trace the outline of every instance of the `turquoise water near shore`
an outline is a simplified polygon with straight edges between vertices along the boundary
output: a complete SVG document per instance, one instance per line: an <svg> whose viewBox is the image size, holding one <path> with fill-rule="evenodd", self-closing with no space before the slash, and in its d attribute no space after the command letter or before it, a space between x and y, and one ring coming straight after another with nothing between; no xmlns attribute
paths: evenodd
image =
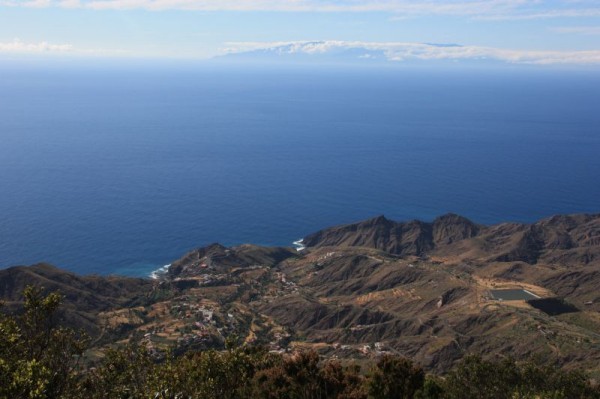
<svg viewBox="0 0 600 399"><path fill-rule="evenodd" d="M543 69L459 70L359 69L307 68L302 69L170 68L120 69L116 68L24 69L2 66L0 76L0 267L44 261L81 273L145 275L194 248L214 242L232 245L248 242L267 245L287 245L316 229L384 214L391 219L430 219L447 212L456 212L483 224L510 221L530 222L557 213L599 212L600 184L600 73L589 71L556 71Z"/></svg>

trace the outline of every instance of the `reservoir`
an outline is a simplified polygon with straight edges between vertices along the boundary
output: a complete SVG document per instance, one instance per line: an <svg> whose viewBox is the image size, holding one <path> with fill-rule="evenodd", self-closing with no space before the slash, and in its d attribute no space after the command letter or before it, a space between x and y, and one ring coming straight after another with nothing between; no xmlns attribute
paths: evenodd
<svg viewBox="0 0 600 399"><path fill-rule="evenodd" d="M504 289L500 290L490 290L491 295L493 299L498 300L504 301L519 300L526 300L539 299L540 297L526 290L522 289Z"/></svg>

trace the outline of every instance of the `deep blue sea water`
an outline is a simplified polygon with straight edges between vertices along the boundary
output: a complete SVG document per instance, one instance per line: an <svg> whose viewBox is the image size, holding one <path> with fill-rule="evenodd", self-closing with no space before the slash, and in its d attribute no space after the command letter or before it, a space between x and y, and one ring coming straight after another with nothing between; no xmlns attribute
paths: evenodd
<svg viewBox="0 0 600 399"><path fill-rule="evenodd" d="M304 68L300 69L246 69L203 67L110 68L106 67L58 68L1 66L0 71L0 267L44 261L81 273L145 275L196 247L215 242L231 245L248 242L269 245L285 245L317 229L383 214L397 220L418 218L428 220L447 212L456 212L483 224L507 221L533 221L556 213L600 212L600 74L592 71L556 71L544 69L453 70Z"/></svg>

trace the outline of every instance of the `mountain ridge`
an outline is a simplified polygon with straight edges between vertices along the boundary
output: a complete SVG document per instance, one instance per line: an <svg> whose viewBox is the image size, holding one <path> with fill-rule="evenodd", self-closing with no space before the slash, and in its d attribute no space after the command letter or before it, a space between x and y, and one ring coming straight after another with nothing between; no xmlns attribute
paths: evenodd
<svg viewBox="0 0 600 399"><path fill-rule="evenodd" d="M600 257L600 249L595 248L600 242L600 214L555 215L531 224L519 223L504 223L488 226L477 224L457 214L449 213L436 218L431 223L415 220L400 222L393 221L382 215L359 222L324 229L308 235L302 241L306 247L344 246L355 247L361 246L383 250L395 255L408 255L421 256L429 254L457 252L466 249L460 246L469 243L474 249L484 250L495 255L495 260L507 262L518 261L534 264L542 257L556 251L554 260L575 261L579 263L588 263ZM585 248L594 248L586 253Z"/></svg>
<svg viewBox="0 0 600 399"><path fill-rule="evenodd" d="M86 330L94 340L92 354L119 343L140 342L157 354L171 349L178 354L197 349L222 348L228 336L239 336L240 344L263 345L276 352L315 349L323 356L347 359L368 359L387 352L407 356L434 373L444 373L467 354L502 354L522 360L534 355L567 368L583 367L600 376L600 292L600 214L557 215L532 223L503 223L487 227L455 214L445 214L429 222L418 221L396 222L381 215L367 220L324 229L304 237L304 250L282 247L263 247L249 244L227 247L216 243L190 251L172 264L158 280L76 275L44 264L0 270L0 298L7 303L6 311L19 311L19 293L27 284L43 285L47 291L61 290L65 300L65 310L61 316L65 323ZM527 292L536 299L498 299L495 294L502 292Z"/></svg>

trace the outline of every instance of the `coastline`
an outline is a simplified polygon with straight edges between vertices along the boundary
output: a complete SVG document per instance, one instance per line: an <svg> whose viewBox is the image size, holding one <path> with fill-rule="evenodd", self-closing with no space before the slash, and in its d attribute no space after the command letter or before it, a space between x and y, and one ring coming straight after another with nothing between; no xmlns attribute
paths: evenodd
<svg viewBox="0 0 600 399"><path fill-rule="evenodd" d="M152 271L149 275L150 278L154 280L158 280L159 279L168 272L168 270L171 265L172 264L167 264L154 271Z"/></svg>
<svg viewBox="0 0 600 399"><path fill-rule="evenodd" d="M170 263L169 263L151 272L148 276L150 278L154 280L157 280L164 276L168 271L168 270L171 265ZM306 249L306 247L303 243L304 239L302 238L300 239L292 242L292 245L297 252L300 252Z"/></svg>

